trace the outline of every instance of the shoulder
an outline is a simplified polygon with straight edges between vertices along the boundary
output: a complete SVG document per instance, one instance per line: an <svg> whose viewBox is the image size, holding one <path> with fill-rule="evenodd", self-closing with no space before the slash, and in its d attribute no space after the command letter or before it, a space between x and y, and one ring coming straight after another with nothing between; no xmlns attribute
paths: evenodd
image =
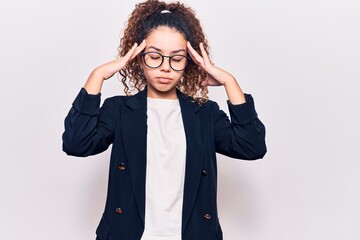
<svg viewBox="0 0 360 240"><path fill-rule="evenodd" d="M114 108L122 108L120 107L125 105L129 106L131 108L135 108L140 105L144 105L143 104L146 100L146 93L143 91L141 91L133 95L128 96L124 95L121 95L110 97L106 99L105 100L103 106L110 106Z"/></svg>
<svg viewBox="0 0 360 240"><path fill-rule="evenodd" d="M219 106L218 103L212 100L208 99L205 103L201 104L201 108L204 110L210 111L219 110Z"/></svg>
<svg viewBox="0 0 360 240"><path fill-rule="evenodd" d="M216 102L209 99L205 100L207 101L202 101L198 99L194 99L193 97L189 96L184 93L179 91L178 97L181 101L182 102L187 103L184 105L191 107L192 109L193 107L195 111L206 112L213 109L218 109L218 105Z"/></svg>
<svg viewBox="0 0 360 240"><path fill-rule="evenodd" d="M129 97L130 96L122 96L118 95L120 96L115 96L109 97L105 99L100 110L102 112L108 112L114 114L118 114L121 110L122 107Z"/></svg>
<svg viewBox="0 0 360 240"><path fill-rule="evenodd" d="M123 103L127 101L125 100L129 98L129 96L111 96L113 97L109 97L105 99L103 105L107 105L116 106L123 104Z"/></svg>
<svg viewBox="0 0 360 240"><path fill-rule="evenodd" d="M145 95L144 94L143 90L132 95L126 96L128 95L118 95L106 98L104 102L111 104L121 104L125 103L129 100L132 101L133 99L137 99L143 95Z"/></svg>

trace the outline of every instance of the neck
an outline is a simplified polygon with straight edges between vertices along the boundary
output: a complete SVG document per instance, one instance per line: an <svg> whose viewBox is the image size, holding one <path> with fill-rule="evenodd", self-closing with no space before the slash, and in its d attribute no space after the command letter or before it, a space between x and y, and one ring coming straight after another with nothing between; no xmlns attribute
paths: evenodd
<svg viewBox="0 0 360 240"><path fill-rule="evenodd" d="M177 93L176 92L176 88L172 89L169 91L164 91L166 92L160 91L154 91L153 89L149 88L148 87L147 96L147 97L151 98L168 99L178 99Z"/></svg>

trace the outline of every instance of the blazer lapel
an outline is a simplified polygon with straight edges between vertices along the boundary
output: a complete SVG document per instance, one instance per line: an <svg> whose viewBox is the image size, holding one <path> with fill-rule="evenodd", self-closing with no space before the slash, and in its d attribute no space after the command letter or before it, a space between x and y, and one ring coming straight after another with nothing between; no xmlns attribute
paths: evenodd
<svg viewBox="0 0 360 240"><path fill-rule="evenodd" d="M147 122L147 103L146 99L147 95L147 88L132 97L128 98L122 110L122 123L121 121L125 151L132 182L132 188L134 193L135 199L141 218L144 224L145 208L145 190L146 168Z"/></svg>
<svg viewBox="0 0 360 240"><path fill-rule="evenodd" d="M182 232L184 233L188 222L190 218L193 207L197 196L198 188L200 183L202 170L203 166L203 151L200 151L205 148L204 141L204 128L201 126L204 124L201 120L200 116L199 111L201 107L196 103L187 98L182 97L180 92L178 92L178 96L181 108L184 127L186 138L186 164L185 179L184 188L182 226Z"/></svg>

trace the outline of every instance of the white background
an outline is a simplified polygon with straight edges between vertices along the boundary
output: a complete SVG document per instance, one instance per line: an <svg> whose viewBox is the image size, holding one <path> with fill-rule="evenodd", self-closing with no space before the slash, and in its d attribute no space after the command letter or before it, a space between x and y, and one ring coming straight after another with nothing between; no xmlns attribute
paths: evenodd
<svg viewBox="0 0 360 240"><path fill-rule="evenodd" d="M360 145L359 134L360 110L359 106L360 58L360 3L355 0L301 0L204 1L186 0L196 10L210 43L214 62L234 75L245 91L253 95L259 116L266 126L268 153L263 160L252 162L241 161L219 156L219 213L225 240L360 240ZM27 1L0 0L0 75L1 79L0 158L0 237L7 240L84 240L95 239L95 231L105 204L109 158L109 151L94 157L84 158L68 157L62 150L63 121L76 95L85 82L93 68L114 58L124 24L137 1L76 1L72 0L52 1L39 0ZM121 82L115 77L104 84L103 98L123 93ZM212 88L210 96L225 109L226 94L222 88Z"/></svg>

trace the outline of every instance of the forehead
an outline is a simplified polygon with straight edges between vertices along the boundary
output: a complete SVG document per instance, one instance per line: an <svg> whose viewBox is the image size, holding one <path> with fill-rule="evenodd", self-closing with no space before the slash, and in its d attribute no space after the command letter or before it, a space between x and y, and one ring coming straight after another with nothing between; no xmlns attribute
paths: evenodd
<svg viewBox="0 0 360 240"><path fill-rule="evenodd" d="M164 52L168 51L172 51L182 49L186 50L186 45L187 41L183 35L183 34L176 30L177 29L167 27L165 26L160 26L150 32L148 36L146 38L147 47L152 46L162 50Z"/></svg>

